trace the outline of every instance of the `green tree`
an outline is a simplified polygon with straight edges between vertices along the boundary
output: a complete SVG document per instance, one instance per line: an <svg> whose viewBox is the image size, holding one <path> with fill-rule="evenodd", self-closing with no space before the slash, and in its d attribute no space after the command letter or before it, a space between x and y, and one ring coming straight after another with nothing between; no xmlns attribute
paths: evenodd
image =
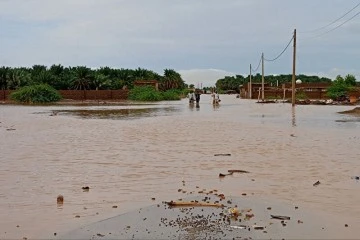
<svg viewBox="0 0 360 240"><path fill-rule="evenodd" d="M72 81L72 85L75 90L83 90L90 89L90 83L94 77L93 74L92 70L90 68L83 66L79 66L71 69L73 73Z"/></svg>

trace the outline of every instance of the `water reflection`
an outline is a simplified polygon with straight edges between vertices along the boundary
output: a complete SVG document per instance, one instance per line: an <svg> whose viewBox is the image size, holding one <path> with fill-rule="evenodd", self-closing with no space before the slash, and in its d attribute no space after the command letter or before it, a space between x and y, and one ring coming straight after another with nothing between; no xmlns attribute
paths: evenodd
<svg viewBox="0 0 360 240"><path fill-rule="evenodd" d="M196 110L199 111L200 110L200 106L199 103L196 103Z"/></svg>
<svg viewBox="0 0 360 240"><path fill-rule="evenodd" d="M292 106L292 127L296 127L296 113L295 106Z"/></svg>
<svg viewBox="0 0 360 240"><path fill-rule="evenodd" d="M95 118L102 119L132 119L144 117L149 117L167 115L171 114L173 112L179 111L179 109L174 107L167 107L165 108L142 108L130 109L132 108L124 109L86 109L58 110L54 110L51 115L62 115L60 114L77 116L82 118L91 119Z"/></svg>
<svg viewBox="0 0 360 240"><path fill-rule="evenodd" d="M194 109L194 103L189 103L189 108L192 112Z"/></svg>

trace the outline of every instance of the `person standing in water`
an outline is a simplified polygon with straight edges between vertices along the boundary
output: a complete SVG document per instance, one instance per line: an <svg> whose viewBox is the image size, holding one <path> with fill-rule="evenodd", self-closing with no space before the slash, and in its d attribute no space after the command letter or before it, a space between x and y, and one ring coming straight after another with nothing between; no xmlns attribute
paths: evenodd
<svg viewBox="0 0 360 240"><path fill-rule="evenodd" d="M191 91L188 95L189 100L189 104L190 104L194 103L195 99L195 95L193 91Z"/></svg>
<svg viewBox="0 0 360 240"><path fill-rule="evenodd" d="M200 98L200 94L201 96L200 90L196 90L195 95L196 104L199 104Z"/></svg>

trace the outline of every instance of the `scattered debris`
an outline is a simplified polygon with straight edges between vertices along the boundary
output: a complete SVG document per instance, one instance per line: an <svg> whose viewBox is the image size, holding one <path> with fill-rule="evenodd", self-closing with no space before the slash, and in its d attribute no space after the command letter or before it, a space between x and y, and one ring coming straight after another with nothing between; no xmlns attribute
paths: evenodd
<svg viewBox="0 0 360 240"><path fill-rule="evenodd" d="M231 156L231 154L214 154L214 156Z"/></svg>
<svg viewBox="0 0 360 240"><path fill-rule="evenodd" d="M13 131L17 129L12 128L8 128L5 130L9 131Z"/></svg>
<svg viewBox="0 0 360 240"><path fill-rule="evenodd" d="M318 181L314 183L313 186L317 186L320 185L320 181Z"/></svg>
<svg viewBox="0 0 360 240"><path fill-rule="evenodd" d="M251 173L249 171L243 170L228 170L229 173Z"/></svg>
<svg viewBox="0 0 360 240"><path fill-rule="evenodd" d="M57 203L59 204L63 204L64 200L64 199L63 195L58 195L57 199Z"/></svg>
<svg viewBox="0 0 360 240"><path fill-rule="evenodd" d="M303 222L304 221L298 220L298 224L302 224Z"/></svg>
<svg viewBox="0 0 360 240"><path fill-rule="evenodd" d="M253 225L253 228L256 230L264 230L265 227L256 225Z"/></svg>
<svg viewBox="0 0 360 240"><path fill-rule="evenodd" d="M169 206L178 207L222 207L225 205L216 203L198 202L180 202L170 201L165 203L169 205Z"/></svg>
<svg viewBox="0 0 360 240"><path fill-rule="evenodd" d="M241 212L240 214L239 209L235 207L236 208L233 208L229 209L229 212L232 216L237 217L241 215Z"/></svg>
<svg viewBox="0 0 360 240"><path fill-rule="evenodd" d="M274 215L270 215L272 219L285 220L290 220L290 217L286 216Z"/></svg>
<svg viewBox="0 0 360 240"><path fill-rule="evenodd" d="M219 176L219 177L223 177L228 176L234 174L232 172L227 174L220 173Z"/></svg>
<svg viewBox="0 0 360 240"><path fill-rule="evenodd" d="M88 187L90 186L86 186L82 187L82 189L84 192L88 192L90 188Z"/></svg>
<svg viewBox="0 0 360 240"><path fill-rule="evenodd" d="M244 225L239 225L241 226L230 226L231 228L240 229L245 229L248 227Z"/></svg>
<svg viewBox="0 0 360 240"><path fill-rule="evenodd" d="M105 235L98 233L97 232L97 236L102 237L106 236Z"/></svg>
<svg viewBox="0 0 360 240"><path fill-rule="evenodd" d="M55 232L54 235L55 236L58 234Z"/></svg>
<svg viewBox="0 0 360 240"><path fill-rule="evenodd" d="M353 176L355 177L351 177L351 178L356 180L360 180L360 177L358 176Z"/></svg>
<svg viewBox="0 0 360 240"><path fill-rule="evenodd" d="M113 206L111 207L113 208L117 208L119 206L115 205Z"/></svg>
<svg viewBox="0 0 360 240"><path fill-rule="evenodd" d="M267 207L267 210L271 210L272 208L271 207Z"/></svg>
<svg viewBox="0 0 360 240"><path fill-rule="evenodd" d="M348 224L345 224L345 227L348 227Z"/></svg>
<svg viewBox="0 0 360 240"><path fill-rule="evenodd" d="M80 215L76 215L75 218L80 218Z"/></svg>
<svg viewBox="0 0 360 240"><path fill-rule="evenodd" d="M150 199L154 201L156 200L153 196L153 198Z"/></svg>

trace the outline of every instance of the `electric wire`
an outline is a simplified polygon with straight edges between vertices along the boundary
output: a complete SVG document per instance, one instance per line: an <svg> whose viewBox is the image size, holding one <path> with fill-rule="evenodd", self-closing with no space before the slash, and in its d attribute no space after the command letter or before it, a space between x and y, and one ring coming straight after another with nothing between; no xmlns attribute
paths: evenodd
<svg viewBox="0 0 360 240"><path fill-rule="evenodd" d="M253 69L251 66L251 71L255 73L255 71L256 73L259 68L261 63L262 58L261 56L257 67L255 68L257 69Z"/></svg>
<svg viewBox="0 0 360 240"><path fill-rule="evenodd" d="M350 21L356 17L360 14L360 12L357 12L357 13L347 20L335 27L327 31L317 35L307 38L303 39L303 41L310 40L317 38L318 38L335 30L339 28Z"/></svg>
<svg viewBox="0 0 360 240"><path fill-rule="evenodd" d="M300 31L300 33L307 33L316 32L324 29L332 25L340 20L346 16L350 13L355 9L360 6L360 2L340 17L336 19L328 24L322 27L315 29L307 31Z"/></svg>
<svg viewBox="0 0 360 240"><path fill-rule="evenodd" d="M282 56L282 55L287 49L290 45L294 38L294 36L292 36L289 42L280 54L276 57L272 59L268 59L264 58L264 61L271 62L276 60Z"/></svg>

